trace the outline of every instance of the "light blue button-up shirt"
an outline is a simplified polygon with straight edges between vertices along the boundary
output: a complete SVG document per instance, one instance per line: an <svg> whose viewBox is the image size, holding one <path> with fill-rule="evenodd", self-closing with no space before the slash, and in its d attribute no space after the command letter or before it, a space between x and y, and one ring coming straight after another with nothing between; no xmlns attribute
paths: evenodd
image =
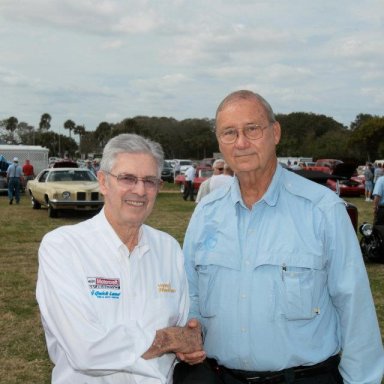
<svg viewBox="0 0 384 384"><path fill-rule="evenodd" d="M202 323L205 339L204 345L207 355L228 368L257 371L278 371L288 367L316 364L342 351L340 371L346 383L380 383L384 368L384 355L380 333L368 280L358 242L343 202L334 192L278 166L267 192L250 210L243 204L237 178L228 186L213 192L200 202L191 219L184 242L184 251L190 287L191 303L190 317L198 317Z"/></svg>
<svg viewBox="0 0 384 384"><path fill-rule="evenodd" d="M384 176L380 176L377 180L375 184L375 186L372 195L375 196L375 195L380 196L379 206L384 206Z"/></svg>

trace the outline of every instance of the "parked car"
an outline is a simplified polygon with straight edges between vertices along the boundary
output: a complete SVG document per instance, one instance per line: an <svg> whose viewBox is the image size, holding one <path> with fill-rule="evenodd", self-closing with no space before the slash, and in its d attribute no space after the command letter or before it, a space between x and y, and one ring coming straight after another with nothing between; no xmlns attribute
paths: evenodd
<svg viewBox="0 0 384 384"><path fill-rule="evenodd" d="M352 176L356 174L356 164L352 163L340 163L334 166L332 173L333 178L329 178L326 183L329 188L338 193L340 197L349 196L354 196L358 197L365 194L365 187L363 179L357 176Z"/></svg>
<svg viewBox="0 0 384 384"><path fill-rule="evenodd" d="M50 164L50 167L55 168L79 168L79 164L75 161L69 160L59 160Z"/></svg>
<svg viewBox="0 0 384 384"><path fill-rule="evenodd" d="M335 166L341 163L343 163L343 161L335 159L319 159L314 163L316 164L305 167L306 170L318 171L326 173L332 174Z"/></svg>
<svg viewBox="0 0 384 384"><path fill-rule="evenodd" d="M213 173L213 169L211 167L201 166L197 166L196 169L195 177L193 181L194 194L197 194L198 191L202 182L206 180L207 178L211 177ZM176 176L175 180L175 184L180 185L180 192L183 193L184 191L186 182L185 181L185 176L180 174L180 175Z"/></svg>
<svg viewBox="0 0 384 384"><path fill-rule="evenodd" d="M49 168L40 172L34 180L27 181L27 190L31 198L32 206L34 209L38 209L42 206L48 207L48 213L49 217L57 217L60 210L95 211L99 211L102 207L104 202L103 197L99 191L99 185L96 177L90 170L82 168Z"/></svg>
<svg viewBox="0 0 384 384"><path fill-rule="evenodd" d="M175 159L175 165L177 162L180 166L180 174L184 174L187 169L192 165L192 160L184 159Z"/></svg>
<svg viewBox="0 0 384 384"><path fill-rule="evenodd" d="M174 170L172 166L168 161L164 161L164 162L161 174L161 178L163 181L172 182L174 181Z"/></svg>
<svg viewBox="0 0 384 384"><path fill-rule="evenodd" d="M8 190L7 181L6 172L2 171L0 171L0 194L7 194Z"/></svg>
<svg viewBox="0 0 384 384"><path fill-rule="evenodd" d="M301 170L291 170L301 176L318 183L326 186L327 181L331 178L336 178L336 176L330 175L328 173L314 170L303 169ZM358 223L358 210L356 206L344 200L344 203L348 214L355 231L357 231Z"/></svg>
<svg viewBox="0 0 384 384"><path fill-rule="evenodd" d="M0 156L0 192L1 194L5 194L8 192L7 181L7 174L6 172L8 168L11 163L7 161L5 157L1 155Z"/></svg>

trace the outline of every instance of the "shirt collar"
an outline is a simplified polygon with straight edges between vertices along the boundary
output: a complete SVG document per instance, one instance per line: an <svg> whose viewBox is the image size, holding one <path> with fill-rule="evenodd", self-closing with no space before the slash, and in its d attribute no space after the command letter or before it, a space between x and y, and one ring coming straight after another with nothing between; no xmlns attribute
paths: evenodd
<svg viewBox="0 0 384 384"><path fill-rule="evenodd" d="M264 200L267 204L271 206L275 206L277 202L281 185L283 181L282 180L282 168L280 164L277 164L277 166L271 182L267 190L263 196L260 200ZM235 182L232 183L231 188L230 195L231 193L231 199L234 205L238 203L246 207L243 201L240 190L239 181L235 175Z"/></svg>
<svg viewBox="0 0 384 384"><path fill-rule="evenodd" d="M99 225L106 240L109 244L111 248L117 250L120 255L123 255L127 253L129 254L138 251L139 258L146 253L149 249L148 237L145 229L145 225L142 225L139 232L139 236L138 243L132 252L129 252L127 247L122 241L106 218L104 208L100 212L95 218L98 222Z"/></svg>

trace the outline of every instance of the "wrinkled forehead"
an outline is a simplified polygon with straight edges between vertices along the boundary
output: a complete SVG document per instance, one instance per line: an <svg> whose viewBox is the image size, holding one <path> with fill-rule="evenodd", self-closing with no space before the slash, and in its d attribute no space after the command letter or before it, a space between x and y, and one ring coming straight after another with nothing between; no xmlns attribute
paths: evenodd
<svg viewBox="0 0 384 384"><path fill-rule="evenodd" d="M267 111L265 107L259 100L255 99L236 99L229 101L225 104L222 107L217 113L216 118L216 128L222 127L225 128L228 126L237 125L240 123L246 124L249 123L257 123L259 124L268 121L268 116Z"/></svg>

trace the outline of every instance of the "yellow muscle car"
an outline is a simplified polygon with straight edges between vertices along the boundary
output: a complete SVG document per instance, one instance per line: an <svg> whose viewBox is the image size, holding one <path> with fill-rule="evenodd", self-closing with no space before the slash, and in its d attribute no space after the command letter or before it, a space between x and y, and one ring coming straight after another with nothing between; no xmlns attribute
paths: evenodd
<svg viewBox="0 0 384 384"><path fill-rule="evenodd" d="M42 205L48 207L48 213L49 217L57 217L59 210L67 210L96 211L102 208L104 201L99 189L97 178L90 170L82 168L48 168L40 172L34 180L28 181L26 189L30 195L33 209L40 209Z"/></svg>

